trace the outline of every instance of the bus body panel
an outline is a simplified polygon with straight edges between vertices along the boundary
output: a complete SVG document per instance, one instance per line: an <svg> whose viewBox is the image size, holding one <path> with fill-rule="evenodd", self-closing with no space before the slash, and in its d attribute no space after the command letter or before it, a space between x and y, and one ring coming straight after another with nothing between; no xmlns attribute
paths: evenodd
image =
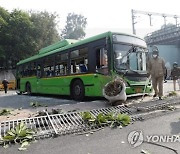
<svg viewBox="0 0 180 154"><path fill-rule="evenodd" d="M21 81L21 86L20 90L21 92L25 92L26 90L26 84L30 82L32 94L33 93L50 94L55 94L60 95L58 94L65 95L70 95L70 85L73 80L77 80L79 79L83 82L85 89L85 95L88 96L102 96L102 90L104 87L104 85L112 79L111 76L106 76L98 74L84 74L82 75L64 76L60 77L46 78L39 78L39 79L35 77L26 78L22 78Z"/></svg>
<svg viewBox="0 0 180 154"><path fill-rule="evenodd" d="M39 79L35 77L26 78L22 78L21 81L21 86L20 90L21 92L25 92L26 90L26 84L30 82L32 94L33 93L48 94L67 95L70 95L70 85L73 80L79 80L79 79L83 82L85 89L85 96L103 96L102 91L104 87L108 82L112 80L112 76L96 74L86 74L82 75L79 75L67 76L48 78L41 78ZM130 87L127 86L126 89L126 93L129 95L139 93L144 93L142 92L148 93L152 92L152 88L151 85L147 85L145 90L144 91L145 86L145 82L138 82L138 84ZM132 83L137 84L137 82L133 81L135 82Z"/></svg>

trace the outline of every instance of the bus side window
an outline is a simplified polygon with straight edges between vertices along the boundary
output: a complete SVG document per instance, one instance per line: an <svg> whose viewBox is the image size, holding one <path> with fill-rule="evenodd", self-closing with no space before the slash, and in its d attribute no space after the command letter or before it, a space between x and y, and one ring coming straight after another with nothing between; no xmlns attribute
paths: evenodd
<svg viewBox="0 0 180 154"><path fill-rule="evenodd" d="M108 61L107 50L104 49L104 48L100 48L96 50L96 71L103 74L108 74Z"/></svg>
<svg viewBox="0 0 180 154"><path fill-rule="evenodd" d="M59 54L55 56L55 76L67 75L68 71L68 61L67 63L68 57L68 53L62 53L64 54Z"/></svg>
<svg viewBox="0 0 180 154"><path fill-rule="evenodd" d="M86 47L84 48L83 48L76 50L71 51L70 57L71 59L71 74L84 73L88 72L88 57L87 59L88 52L88 48Z"/></svg>
<svg viewBox="0 0 180 154"><path fill-rule="evenodd" d="M49 56L51 57L46 57L44 60L44 66L43 77L53 77L54 75L54 56Z"/></svg>
<svg viewBox="0 0 180 154"><path fill-rule="evenodd" d="M37 77L40 78L41 76L41 65L39 63L37 66L37 70L36 74L37 72Z"/></svg>
<svg viewBox="0 0 180 154"><path fill-rule="evenodd" d="M24 65L23 72L23 77L29 77L30 75L30 63L28 63Z"/></svg>
<svg viewBox="0 0 180 154"><path fill-rule="evenodd" d="M32 62L34 63L31 63L30 75L33 76L37 75L36 74L36 62Z"/></svg>

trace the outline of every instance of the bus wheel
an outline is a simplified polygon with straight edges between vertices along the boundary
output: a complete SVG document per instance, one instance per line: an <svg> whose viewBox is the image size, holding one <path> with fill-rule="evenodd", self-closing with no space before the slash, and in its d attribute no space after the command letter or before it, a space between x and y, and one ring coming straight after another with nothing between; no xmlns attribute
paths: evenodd
<svg viewBox="0 0 180 154"><path fill-rule="evenodd" d="M71 90L71 94L73 99L77 101L82 101L84 99L85 95L85 89L83 84L81 80L75 80L72 85Z"/></svg>
<svg viewBox="0 0 180 154"><path fill-rule="evenodd" d="M31 95L31 87L30 83L27 83L26 86L26 91L28 95Z"/></svg>

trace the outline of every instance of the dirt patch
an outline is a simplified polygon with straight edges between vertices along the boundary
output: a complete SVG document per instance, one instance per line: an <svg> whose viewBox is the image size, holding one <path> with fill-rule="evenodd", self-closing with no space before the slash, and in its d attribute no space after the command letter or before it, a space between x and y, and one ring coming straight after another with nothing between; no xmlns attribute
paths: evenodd
<svg viewBox="0 0 180 154"><path fill-rule="evenodd" d="M10 112L11 114L4 116L0 116L0 122L12 120L22 119L27 118L33 117L37 114L28 110L22 109L24 110L20 110L18 109L16 110L10 110Z"/></svg>

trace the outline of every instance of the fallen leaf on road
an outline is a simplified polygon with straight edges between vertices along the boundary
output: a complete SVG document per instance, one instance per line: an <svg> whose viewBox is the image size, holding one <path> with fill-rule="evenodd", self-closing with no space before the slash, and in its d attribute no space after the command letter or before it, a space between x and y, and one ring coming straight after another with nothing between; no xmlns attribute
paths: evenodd
<svg viewBox="0 0 180 154"><path fill-rule="evenodd" d="M5 149L6 149L10 146L7 144L3 146Z"/></svg>
<svg viewBox="0 0 180 154"><path fill-rule="evenodd" d="M21 147L17 149L20 151L24 151L28 149L26 148Z"/></svg>
<svg viewBox="0 0 180 154"><path fill-rule="evenodd" d="M144 154L152 154L146 150L143 150L142 148L141 153Z"/></svg>

